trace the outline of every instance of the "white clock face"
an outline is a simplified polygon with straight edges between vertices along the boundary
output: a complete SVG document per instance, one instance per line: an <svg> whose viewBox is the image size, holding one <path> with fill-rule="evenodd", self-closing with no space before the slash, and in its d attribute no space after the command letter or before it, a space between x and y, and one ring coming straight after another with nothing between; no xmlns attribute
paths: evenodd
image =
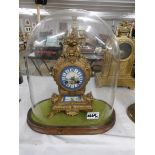
<svg viewBox="0 0 155 155"><path fill-rule="evenodd" d="M75 90L79 89L82 85L84 81L84 74L82 70L78 67L74 66L70 66L65 68L64 68L62 72L61 73L60 77L61 83L63 86L65 88L69 90Z"/></svg>

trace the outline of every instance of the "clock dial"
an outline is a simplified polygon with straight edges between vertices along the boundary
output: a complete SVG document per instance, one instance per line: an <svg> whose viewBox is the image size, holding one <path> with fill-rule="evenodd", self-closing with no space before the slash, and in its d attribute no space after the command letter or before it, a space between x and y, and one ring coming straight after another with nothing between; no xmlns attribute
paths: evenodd
<svg viewBox="0 0 155 155"><path fill-rule="evenodd" d="M120 57L121 59L125 59L129 57L131 53L132 49L131 45L127 43L122 43L119 45L120 51Z"/></svg>
<svg viewBox="0 0 155 155"><path fill-rule="evenodd" d="M64 68L62 72L61 73L60 77L61 79L61 83L63 87L69 90L76 90L80 88L83 84L84 80L84 74L82 70L78 67L74 66L70 66L65 68Z"/></svg>

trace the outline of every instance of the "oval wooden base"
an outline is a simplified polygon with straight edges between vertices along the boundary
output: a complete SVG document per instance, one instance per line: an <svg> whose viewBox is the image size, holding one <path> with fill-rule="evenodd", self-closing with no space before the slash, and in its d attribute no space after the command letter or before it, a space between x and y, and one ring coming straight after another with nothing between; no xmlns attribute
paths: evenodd
<svg viewBox="0 0 155 155"><path fill-rule="evenodd" d="M127 109L127 114L130 119L134 122L135 122L135 104L131 104Z"/></svg>
<svg viewBox="0 0 155 155"><path fill-rule="evenodd" d="M112 116L110 120L105 124L101 126L95 126L83 127L77 126L79 127L54 127L48 126L41 124L39 124L33 121L31 117L32 110L31 108L28 112L27 118L27 122L31 129L35 131L43 134L54 135L84 135L99 134L103 133L107 131L112 128L115 123L115 111L113 110Z"/></svg>

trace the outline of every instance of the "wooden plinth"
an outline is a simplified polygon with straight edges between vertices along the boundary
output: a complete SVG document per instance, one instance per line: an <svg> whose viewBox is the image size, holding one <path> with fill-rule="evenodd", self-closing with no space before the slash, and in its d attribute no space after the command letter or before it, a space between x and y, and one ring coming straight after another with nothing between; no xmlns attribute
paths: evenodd
<svg viewBox="0 0 155 155"><path fill-rule="evenodd" d="M103 133L107 131L112 128L115 123L115 112L114 109L110 117L106 123L100 125L86 126L56 126L46 125L43 123L39 123L35 121L34 120L32 117L33 112L32 109L29 109L27 116L27 122L31 129L35 131L43 134L54 135L84 135L99 134ZM72 117L71 115L70 117Z"/></svg>

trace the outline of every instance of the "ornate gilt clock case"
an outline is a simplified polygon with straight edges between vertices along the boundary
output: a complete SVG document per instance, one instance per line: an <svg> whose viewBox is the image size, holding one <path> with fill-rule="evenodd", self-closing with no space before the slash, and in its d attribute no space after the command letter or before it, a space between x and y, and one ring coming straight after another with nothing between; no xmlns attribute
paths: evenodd
<svg viewBox="0 0 155 155"><path fill-rule="evenodd" d="M92 96L91 92L84 96L86 85L90 79L91 75L91 70L90 65L86 59L86 58L82 56L80 52L79 41L78 35L77 35L74 26L72 32L71 32L64 43L64 45L66 41L66 46L67 46L63 51L63 53L56 63L53 68L52 74L55 81L58 86L59 94L61 95L56 95L55 92L52 96L52 100L53 104L52 110L55 112L65 111L67 114L73 116L78 114L80 110L87 111L91 111L93 110L92 105L93 96ZM72 99L69 103L70 104L66 104L66 98L69 97ZM75 97L79 99L79 101L74 101Z"/></svg>
<svg viewBox="0 0 155 155"><path fill-rule="evenodd" d="M120 23L120 24L117 29L116 33L118 42L119 43L120 53L119 75L118 78L118 86L127 87L131 89L134 89L135 85L135 81L133 76L132 75L135 59L135 55L134 50L135 52L135 47L134 38L133 40L130 36L131 30L131 23L125 21L125 22ZM111 79L113 75L113 70L115 69L115 65L116 61L112 54L107 50L104 54L104 58L103 63L104 67L102 71L101 72L96 74L96 84L98 87L105 86L109 86L111 83Z"/></svg>
<svg viewBox="0 0 155 155"><path fill-rule="evenodd" d="M115 98L115 89L117 85L117 80L119 61L119 52L118 43L112 31L106 23L106 22L89 12L81 10L62 10L54 13L40 22L34 29L28 42L26 59L27 75L28 83L29 87L31 108L29 110L27 116L27 122L31 129L40 133L51 134L96 134L105 132L113 127L115 120L114 100ZM95 78L91 66L91 62L95 63L101 60L102 55L105 50L109 51L116 61L115 66L116 67L113 71L113 76L111 80L111 88L104 87L97 88L95 84ZM60 57L56 60L52 59L52 50L45 51L46 48L53 49L61 49L60 53L62 53ZM43 55L48 54L51 59L47 59ZM39 56L34 54L40 52ZM104 66L101 65L102 71ZM40 51L36 51L37 48Z"/></svg>

